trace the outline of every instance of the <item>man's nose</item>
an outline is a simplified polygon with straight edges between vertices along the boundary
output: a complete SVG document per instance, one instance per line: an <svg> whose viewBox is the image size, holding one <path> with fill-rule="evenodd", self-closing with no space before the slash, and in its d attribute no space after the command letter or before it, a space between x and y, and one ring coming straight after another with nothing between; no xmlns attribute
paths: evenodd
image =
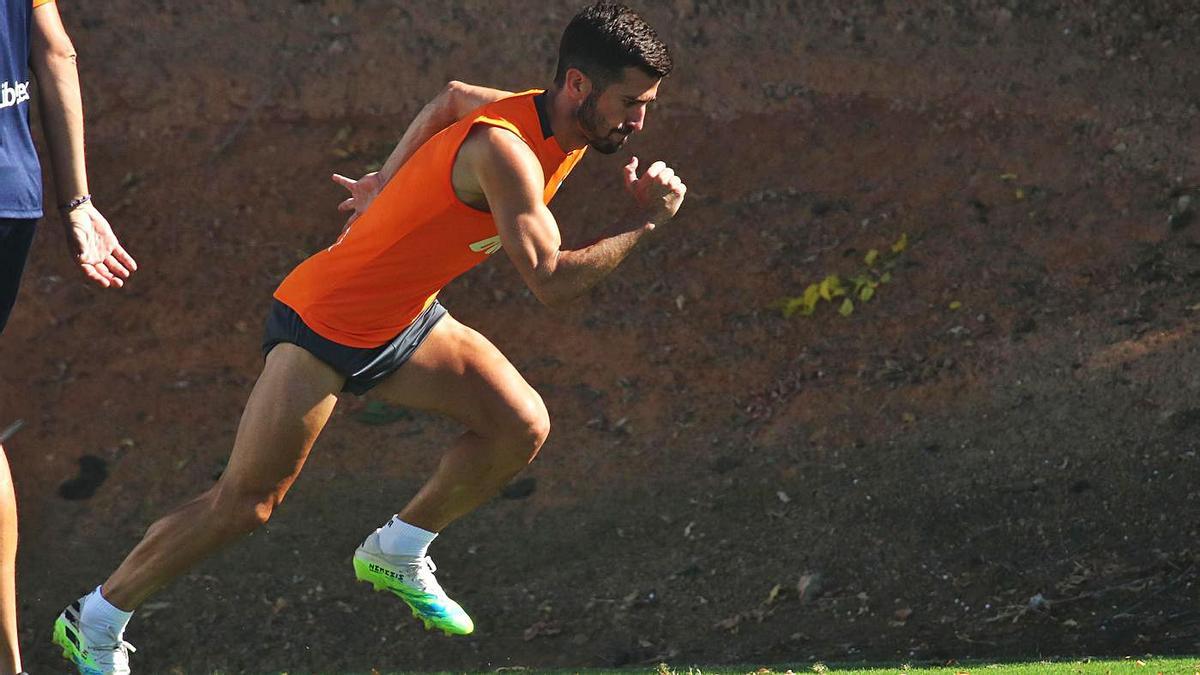
<svg viewBox="0 0 1200 675"><path fill-rule="evenodd" d="M626 126L635 132L641 130L644 125L646 114L646 107L643 105L635 108L627 118L626 122Z"/></svg>

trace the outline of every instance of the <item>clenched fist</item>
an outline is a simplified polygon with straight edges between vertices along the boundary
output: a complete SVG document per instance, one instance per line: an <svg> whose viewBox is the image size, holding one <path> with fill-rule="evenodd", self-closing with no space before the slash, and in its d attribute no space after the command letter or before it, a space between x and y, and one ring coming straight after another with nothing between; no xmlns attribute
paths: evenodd
<svg viewBox="0 0 1200 675"><path fill-rule="evenodd" d="M636 156L623 168L626 187L634 198L649 222L655 225L664 223L675 215L682 203L686 192L686 186L670 167L661 161L654 161L641 177L637 177L638 160Z"/></svg>

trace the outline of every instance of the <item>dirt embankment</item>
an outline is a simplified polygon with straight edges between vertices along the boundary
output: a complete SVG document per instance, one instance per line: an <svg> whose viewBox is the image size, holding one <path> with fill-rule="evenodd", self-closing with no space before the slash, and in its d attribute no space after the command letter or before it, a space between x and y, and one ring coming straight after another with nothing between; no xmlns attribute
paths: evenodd
<svg viewBox="0 0 1200 675"><path fill-rule="evenodd" d="M1185 198L1197 199L1200 14L1190 2L1099 2L1064 10L1049 2L676 2L646 8L679 62L633 153L670 160L691 186L682 216L580 305L557 312L538 307L502 258L455 281L442 298L455 315L489 335L545 396L555 430L521 487L446 532L434 547L444 583L478 619L478 633L460 641L424 634L394 602L353 585L348 558L359 539L410 496L455 430L448 422L416 414L382 425L364 401L345 400L284 508L269 526L157 596L129 629L139 672L416 669L651 663L777 662L784 659L908 658L1194 652L1200 647L1196 565L1198 336L1194 316L1200 285L1200 241ZM47 643L53 613L102 579L157 515L211 484L228 452L239 413L260 365L258 341L263 312L277 280L340 229L331 170L356 175L384 157L418 107L452 77L514 89L546 84L572 3L402 3L355 1L190 4L126 1L61 6L84 69L93 192L144 268L124 293L93 293L74 277L55 226L43 227L16 315L0 345L0 423L23 416L30 424L10 445L22 506L22 631L33 672L59 668ZM603 227L620 198L618 158L589 157L554 205L568 241L582 241ZM784 318L772 304L833 273L847 279L889 265L890 280L846 318L823 302L812 317ZM57 492L85 454L104 460L108 477L90 499L66 501Z"/></svg>

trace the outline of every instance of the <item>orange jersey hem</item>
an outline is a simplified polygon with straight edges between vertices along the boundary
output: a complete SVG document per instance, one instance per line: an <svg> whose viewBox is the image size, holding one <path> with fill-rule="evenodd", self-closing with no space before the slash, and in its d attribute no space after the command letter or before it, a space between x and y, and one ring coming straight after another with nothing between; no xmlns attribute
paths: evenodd
<svg viewBox="0 0 1200 675"><path fill-rule="evenodd" d="M382 341L374 339L358 338L342 329L324 323L318 316L294 307L277 291L272 297L292 309L308 328L322 337L330 341L346 347L361 349L371 349L381 347L389 343L410 326L437 300L438 294L436 293L428 297L415 317L398 330L394 335Z"/></svg>

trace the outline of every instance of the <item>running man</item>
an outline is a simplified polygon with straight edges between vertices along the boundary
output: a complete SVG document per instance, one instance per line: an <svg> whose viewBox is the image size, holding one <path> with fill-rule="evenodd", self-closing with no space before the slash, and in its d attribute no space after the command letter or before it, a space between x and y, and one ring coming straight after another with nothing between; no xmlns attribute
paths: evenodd
<svg viewBox="0 0 1200 675"><path fill-rule="evenodd" d="M414 498L388 522L368 535L352 559L357 578L401 598L424 625L453 635L473 632L473 620L439 587L427 549L438 532L491 498L538 453L550 429L543 400L487 338L453 319L436 299L441 287L503 248L539 301L552 305L576 298L614 270L640 241L675 215L685 195L685 185L663 162L655 162L639 177L636 157L623 168L630 206L605 237L586 247L565 250L547 204L588 147L611 154L643 126L647 108L672 66L669 53L652 28L625 6L599 2L576 15L563 33L554 87L513 94L453 83L416 118L379 174L356 181L338 178L353 194L341 208L355 211L337 241L299 265L279 286L266 323L265 365L243 413L228 466L213 488L151 525L145 537L102 585L67 608L56 621L54 640L84 673L128 673L128 646L121 638L132 612L152 594L209 555L265 523L288 492L341 393L372 393L388 403L447 414L467 427Z"/></svg>
<svg viewBox="0 0 1200 675"><path fill-rule="evenodd" d="M75 259L84 275L100 286L119 289L137 266L118 242L109 224L91 202L86 171L81 93L74 48L64 28L54 0L7 0L0 21L0 192L0 334L4 329L16 300L21 279L38 221L43 215L42 173L29 127L30 67L37 78L42 123L50 152L60 213ZM17 512L12 480L4 448L0 444L0 675L9 675L22 671L17 628L15 589L15 561L17 545ZM12 420L0 420L2 429Z"/></svg>

